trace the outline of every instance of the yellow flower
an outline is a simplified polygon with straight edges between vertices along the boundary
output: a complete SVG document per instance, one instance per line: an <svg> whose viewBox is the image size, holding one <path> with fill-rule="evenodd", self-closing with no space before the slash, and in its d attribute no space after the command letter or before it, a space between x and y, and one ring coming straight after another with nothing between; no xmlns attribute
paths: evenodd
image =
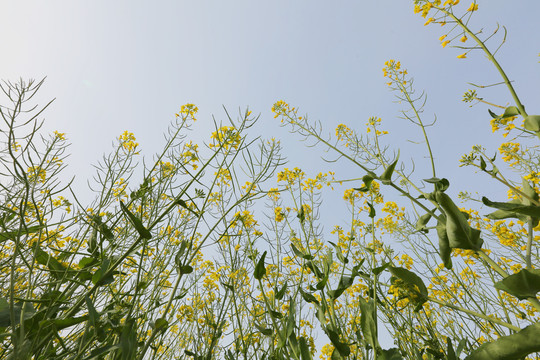
<svg viewBox="0 0 540 360"><path fill-rule="evenodd" d="M57 131L54 131L54 135L55 135L57 139L62 140L66 140L65 137L65 133L61 133Z"/></svg>
<svg viewBox="0 0 540 360"><path fill-rule="evenodd" d="M478 9L478 3L477 5L474 1L467 10L469 12L477 11Z"/></svg>
<svg viewBox="0 0 540 360"><path fill-rule="evenodd" d="M466 42L468 38L464 35L462 35L464 36L460 38L461 43L462 42Z"/></svg>
<svg viewBox="0 0 540 360"><path fill-rule="evenodd" d="M443 48L447 46L448 43L450 43L450 40L447 40L441 43L441 44Z"/></svg>
<svg viewBox="0 0 540 360"><path fill-rule="evenodd" d="M462 54L457 56L457 58L462 59L466 58L466 53L464 53Z"/></svg>
<svg viewBox="0 0 540 360"><path fill-rule="evenodd" d="M284 218L284 213L281 207L276 207L274 210L275 215L275 219L278 223L279 222L283 221L285 217Z"/></svg>

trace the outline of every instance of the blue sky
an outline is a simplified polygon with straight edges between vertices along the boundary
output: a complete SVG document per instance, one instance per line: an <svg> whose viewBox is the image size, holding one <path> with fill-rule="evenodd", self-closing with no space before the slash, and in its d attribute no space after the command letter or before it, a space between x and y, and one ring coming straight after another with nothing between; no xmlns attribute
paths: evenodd
<svg viewBox="0 0 540 360"><path fill-rule="evenodd" d="M407 146L406 139L419 140L412 128L396 117L400 108L387 88L381 70L385 60L398 58L415 78L418 91L425 90L429 95L425 116L428 121L436 112L439 122L430 132L436 144L436 157L457 164L458 157L479 141L479 135L490 133L486 108L481 105L471 109L461 101L462 94L470 87L467 82L487 84L500 81L494 69L478 51L465 60L455 59L460 50L440 47L438 37L444 33L439 26L423 26L424 20L412 12L412 1L326 2L320 1L128 1L25 1L4 3L0 27L4 52L0 74L3 79L48 77L40 95L44 100L57 97L46 115L46 129L66 132L71 144L70 170L84 178L91 175L91 166L110 148L113 139L125 130L134 132L147 155L159 150L163 133L182 103L194 102L201 111L195 137L206 138L212 127L211 115L224 119L223 105L232 113L248 106L256 113L261 113L260 132L281 139L292 166L313 164L314 170L322 168L309 150L298 148L297 138L278 127L270 112L273 102L282 99L308 113L313 120L321 120L330 133L341 122L362 130L369 116L380 116L391 133L390 140L398 146ZM508 27L507 43L498 54L530 112L540 93L532 87L540 82L538 59L540 33L531 33L535 19L532 14L540 14L540 3L532 0L514 2L493 0L479 2L480 9L473 19L474 27L488 33L499 23ZM491 100L505 103L510 99L502 87L483 92Z"/></svg>

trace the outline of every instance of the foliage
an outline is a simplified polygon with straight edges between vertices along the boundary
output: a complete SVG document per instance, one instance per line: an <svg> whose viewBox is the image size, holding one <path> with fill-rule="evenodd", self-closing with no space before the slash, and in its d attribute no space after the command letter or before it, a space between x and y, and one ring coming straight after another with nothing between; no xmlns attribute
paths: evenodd
<svg viewBox="0 0 540 360"><path fill-rule="evenodd" d="M451 28L440 40L443 47L458 41L462 60L473 50L481 50L498 70L514 105L501 107L482 99L475 90L469 90L462 100L488 104L492 130L512 139L500 145L501 160L485 155L490 151L479 145L461 159L461 165L472 167L508 188L508 193L496 199L476 198L462 191L460 198L472 207L462 209L448 191L454 179L437 165L422 112L426 96L415 94L413 79L399 61L387 60L382 72L391 90L406 107L401 115L422 133L433 177L420 180L400 159L400 152L384 145L388 133L381 118L368 118L365 134L341 124L332 137L323 136L322 128L285 102L277 101L271 110L287 129L314 142L358 170L359 179L341 179L331 171L308 178L300 168L282 168L279 142L249 139L249 129L257 119L247 110L235 121L227 113L227 124L217 123L208 143L200 147L185 138L196 120L198 108L192 104L182 106L169 130L163 151L155 156L150 167L137 162L141 151L134 135L126 131L120 136L112 153L103 157L91 186L96 198L89 206L82 205L62 177L67 141L59 131L38 141L42 109L30 103L43 82L6 82L1 86L9 105L0 107L2 134L0 221L0 357L15 359L311 359L318 354L321 359L532 359L540 349L539 332L540 316L538 254L540 207L539 193L540 173L535 142L540 133L540 116L527 113L508 77L486 45L482 32L470 30L469 20L478 7L475 1L465 10L457 1L415 1L414 11L433 23ZM350 214L347 228L335 226L330 240L322 230L324 224L319 215L324 190L347 180L359 184L342 195ZM381 324L394 339L394 348L384 349L380 341ZM483 217L475 204L484 204L491 213ZM264 222L255 215L266 204ZM402 243L404 248L387 245L397 239ZM399 202L388 200L395 194L403 196Z"/></svg>

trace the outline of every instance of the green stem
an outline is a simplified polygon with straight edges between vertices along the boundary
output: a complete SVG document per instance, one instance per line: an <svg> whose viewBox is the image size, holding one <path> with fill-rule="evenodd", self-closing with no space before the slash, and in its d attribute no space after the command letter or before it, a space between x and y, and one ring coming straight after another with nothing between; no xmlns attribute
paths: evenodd
<svg viewBox="0 0 540 360"><path fill-rule="evenodd" d="M468 35L476 41L476 42L482 49L488 58L495 66L503 79L513 98L518 108L520 113L524 118L527 117L527 114L524 107L511 83L506 74L498 62L493 55L486 46L464 23L453 14L443 9L439 9L452 18Z"/></svg>

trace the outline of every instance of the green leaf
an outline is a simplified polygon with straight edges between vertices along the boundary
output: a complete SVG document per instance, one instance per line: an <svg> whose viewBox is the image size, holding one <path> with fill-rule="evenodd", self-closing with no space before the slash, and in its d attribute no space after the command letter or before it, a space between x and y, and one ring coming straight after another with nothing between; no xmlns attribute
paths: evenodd
<svg viewBox="0 0 540 360"><path fill-rule="evenodd" d="M267 252L265 250L255 267L254 274L255 279L260 280L261 280L266 273L265 263L264 262Z"/></svg>
<svg viewBox="0 0 540 360"><path fill-rule="evenodd" d="M136 358L137 348L137 328L136 323L134 318L128 318L122 327L122 331L120 335L119 343L120 345L121 355L120 359L125 360L130 360Z"/></svg>
<svg viewBox="0 0 540 360"><path fill-rule="evenodd" d="M338 287L336 290L332 290L328 292L328 294L333 300L337 299L340 295L341 297L342 293L354 283L355 275L351 276L344 276L342 275L339 282Z"/></svg>
<svg viewBox="0 0 540 360"><path fill-rule="evenodd" d="M36 244L36 249L34 253L35 257L35 261L40 264L48 267L51 274L57 278L61 278L69 268L65 266L55 258L44 251ZM72 271L74 269L70 269Z"/></svg>
<svg viewBox="0 0 540 360"><path fill-rule="evenodd" d="M485 216L489 219L496 220L497 220L509 218L517 218L525 222L527 221L527 216L522 214L520 214L514 211L502 210L496 210L496 211ZM510 204L521 204L521 201L518 199L514 199L507 203Z"/></svg>
<svg viewBox="0 0 540 360"><path fill-rule="evenodd" d="M368 205L370 210L369 209L369 214L367 215L371 218L374 218L376 216L376 212L373 206L370 202L367 202Z"/></svg>
<svg viewBox="0 0 540 360"><path fill-rule="evenodd" d="M383 184L388 185L391 183L391 178L395 168L398 162L399 158L399 152L398 155L394 162L390 164L379 178Z"/></svg>
<svg viewBox="0 0 540 360"><path fill-rule="evenodd" d="M377 320L375 316L375 304L373 300L366 301L363 297L359 297L359 300L361 312L361 327L364 338L375 351L381 347L378 342L377 327Z"/></svg>
<svg viewBox="0 0 540 360"><path fill-rule="evenodd" d="M520 114L519 109L515 106L510 106L506 108L504 113L501 118L503 119L506 118L516 116Z"/></svg>
<svg viewBox="0 0 540 360"><path fill-rule="evenodd" d="M459 360L457 357L453 347L451 339L448 336L447 341L447 360Z"/></svg>
<svg viewBox="0 0 540 360"><path fill-rule="evenodd" d="M488 111L491 117L495 119L502 119L510 117L519 115L520 114L519 109L515 106L510 106L506 108L504 113L500 116L488 109Z"/></svg>
<svg viewBox="0 0 540 360"><path fill-rule="evenodd" d="M483 172L486 168L486 163L482 156L480 156L480 167Z"/></svg>
<svg viewBox="0 0 540 360"><path fill-rule="evenodd" d="M158 331L162 331L164 332L169 326L169 325L168 321L164 318L157 318L155 322L155 329Z"/></svg>
<svg viewBox="0 0 540 360"><path fill-rule="evenodd" d="M522 300L532 297L536 298L536 294L540 291L540 270L536 269L521 269L518 273L510 275L495 284L495 288L506 292Z"/></svg>
<svg viewBox="0 0 540 360"><path fill-rule="evenodd" d="M298 249L295 245L291 243L291 247L292 249L294 254L299 257L306 260L311 260L315 257L311 256L313 255L305 254Z"/></svg>
<svg viewBox="0 0 540 360"><path fill-rule="evenodd" d="M494 119L499 119L500 117L500 116L496 114L489 109L488 108L488 112L490 116Z"/></svg>
<svg viewBox="0 0 540 360"><path fill-rule="evenodd" d="M137 217L126 207L122 201L120 201L120 206L125 215L126 215L141 237L145 239L151 239L152 237L151 233L144 227L141 220Z"/></svg>
<svg viewBox="0 0 540 360"><path fill-rule="evenodd" d="M424 179L424 181L430 183L434 184L436 192L437 191L441 191L443 192L449 188L449 181L445 178L440 179L436 177L433 177L429 179Z"/></svg>
<svg viewBox="0 0 540 360"><path fill-rule="evenodd" d="M362 181L363 179L364 186L363 186L360 188L355 188L353 189L362 192L366 192L370 190L371 189L371 185L375 177L376 176L367 175L363 176Z"/></svg>
<svg viewBox="0 0 540 360"><path fill-rule="evenodd" d="M92 283L98 286L102 286L114 282L113 272L107 275L108 269L109 271L110 260L107 258L105 258L102 263L100 268L96 271L92 277Z"/></svg>
<svg viewBox="0 0 540 360"><path fill-rule="evenodd" d="M387 350L382 350L380 354L377 358L379 360L403 360L403 358L398 348L392 348Z"/></svg>
<svg viewBox="0 0 540 360"><path fill-rule="evenodd" d="M391 264L389 263L388 263L383 264L383 265L372 269L372 273L376 275L378 275L388 268Z"/></svg>
<svg viewBox="0 0 540 360"><path fill-rule="evenodd" d="M339 260L343 263L346 264L349 262L348 258L344 257L343 253L342 252L341 247L338 246L334 243L329 241L330 244L334 247L336 251L336 255Z"/></svg>
<svg viewBox="0 0 540 360"><path fill-rule="evenodd" d="M90 299L88 295L85 295L85 299L88 309L89 321L89 325L95 327L93 328L97 328L99 323L99 319L100 317L93 304L91 299Z"/></svg>
<svg viewBox="0 0 540 360"><path fill-rule="evenodd" d="M301 336L299 340L299 344L301 357L302 360L312 360L311 352L306 339L305 337Z"/></svg>
<svg viewBox="0 0 540 360"><path fill-rule="evenodd" d="M331 342L334 346L341 356L346 357L350 354L350 350L349 346L345 343L341 342L338 333L327 327L326 329L326 333L328 336Z"/></svg>
<svg viewBox="0 0 540 360"><path fill-rule="evenodd" d="M416 223L415 228L417 231L421 231L425 229L426 226L430 219L431 219L432 215L428 213L428 214L423 215L418 219Z"/></svg>
<svg viewBox="0 0 540 360"><path fill-rule="evenodd" d="M451 251L452 250L450 246L446 228L446 217L443 215L440 216L445 220L443 221L438 221L436 229L438 235L439 243L439 250L440 256L444 264L445 268L450 269L452 268Z"/></svg>
<svg viewBox="0 0 540 360"><path fill-rule="evenodd" d="M36 233L45 228L45 226L35 225L37 226L31 226L26 228L28 229L20 228L19 230L13 231L1 232L0 235L0 243L11 239L15 239L17 236L21 236L29 234Z"/></svg>
<svg viewBox="0 0 540 360"><path fill-rule="evenodd" d="M181 275L185 274L189 274L193 272L193 267L188 265L184 265L179 267L179 271Z"/></svg>
<svg viewBox="0 0 540 360"><path fill-rule="evenodd" d="M418 301L420 305L427 301L428 293L427 289L422 279L417 275L413 272L407 269L400 267L396 267L390 266L389 270L393 276L400 279L407 284L412 285L417 287L418 294L420 297Z"/></svg>
<svg viewBox="0 0 540 360"><path fill-rule="evenodd" d="M532 205L525 205L520 203L510 202L505 203L503 202L494 202L485 197L482 197L482 202L486 205L492 207L509 212L512 212L533 217L540 217L540 207Z"/></svg>
<svg viewBox="0 0 540 360"><path fill-rule="evenodd" d="M281 300L285 294L285 293L287 289L287 283L285 282L281 289L278 291L276 291L275 297L277 300Z"/></svg>
<svg viewBox="0 0 540 360"><path fill-rule="evenodd" d="M196 216L199 217L200 215L189 207L185 201L181 199L176 199L174 203L174 204L182 206L184 208L192 213Z"/></svg>
<svg viewBox="0 0 540 360"><path fill-rule="evenodd" d="M304 300L309 303L314 303L318 305L319 305L319 302L317 298L313 295L302 290L302 288L299 288L299 291Z"/></svg>
<svg viewBox="0 0 540 360"><path fill-rule="evenodd" d="M81 269L82 269L93 266L94 265L98 263L99 261L97 258L93 257L82 257L79 262L78 264Z"/></svg>
<svg viewBox="0 0 540 360"><path fill-rule="evenodd" d="M450 248L456 248L476 250L480 250L483 243L483 241L480 237L480 230L471 228L462 212L461 212L448 195L438 190L435 195L437 201L445 211L446 215L446 230Z"/></svg>
<svg viewBox="0 0 540 360"><path fill-rule="evenodd" d="M525 129L536 132L540 132L540 115L528 115L524 120L524 125Z"/></svg>
<svg viewBox="0 0 540 360"><path fill-rule="evenodd" d="M264 335L266 336L270 336L274 333L273 332L271 328L264 328L256 324L253 325Z"/></svg>
<svg viewBox="0 0 540 360"><path fill-rule="evenodd" d="M40 327L44 328L52 326L55 330L62 330L69 327L79 324L88 320L88 315L84 315L86 316L76 317L72 317L64 319L48 319L40 322Z"/></svg>
<svg viewBox="0 0 540 360"><path fill-rule="evenodd" d="M297 218L301 221L299 222L304 223L305 219L305 215L304 206L302 205L300 205L300 209L297 215Z"/></svg>
<svg viewBox="0 0 540 360"><path fill-rule="evenodd" d="M510 360L521 359L529 354L540 351L540 323L535 323L514 334L502 337L492 342L484 344L470 354L465 360Z"/></svg>

